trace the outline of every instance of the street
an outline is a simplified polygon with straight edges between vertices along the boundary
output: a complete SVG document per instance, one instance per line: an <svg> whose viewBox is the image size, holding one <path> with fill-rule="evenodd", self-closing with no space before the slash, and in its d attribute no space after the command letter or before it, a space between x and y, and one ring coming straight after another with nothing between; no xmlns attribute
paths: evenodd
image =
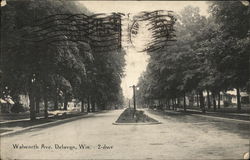
<svg viewBox="0 0 250 160"><path fill-rule="evenodd" d="M238 159L243 158L243 154L249 151L249 123L226 121L197 117L190 115L175 115L177 116L162 115L153 111L146 111L147 114L163 123L156 125L112 125L116 120L123 110L115 110L102 113L98 113L94 116L80 119L48 128L41 128L28 131L28 132L8 137L1 138L1 150L2 159L93 159L230 159ZM18 146L19 148L13 149Z"/></svg>

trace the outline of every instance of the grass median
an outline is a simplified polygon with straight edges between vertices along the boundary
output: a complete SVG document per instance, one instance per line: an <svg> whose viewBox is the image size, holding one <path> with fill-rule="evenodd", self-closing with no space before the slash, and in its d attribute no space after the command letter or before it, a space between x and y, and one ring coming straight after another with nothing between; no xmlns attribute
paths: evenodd
<svg viewBox="0 0 250 160"><path fill-rule="evenodd" d="M116 122L117 123L157 123L158 121L150 117L143 112L145 111L139 110L135 110L131 108L128 108L123 111L123 112L119 117Z"/></svg>

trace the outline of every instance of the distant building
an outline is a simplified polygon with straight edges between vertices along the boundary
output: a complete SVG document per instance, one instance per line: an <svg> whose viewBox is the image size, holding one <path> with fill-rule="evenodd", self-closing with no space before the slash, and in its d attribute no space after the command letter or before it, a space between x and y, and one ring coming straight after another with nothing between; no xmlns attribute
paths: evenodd
<svg viewBox="0 0 250 160"><path fill-rule="evenodd" d="M19 96L19 101L21 105L22 103L23 107L28 108L29 106L30 101L29 100L29 96L27 95L22 94L20 95Z"/></svg>
<svg viewBox="0 0 250 160"><path fill-rule="evenodd" d="M230 102L234 104L238 103L237 102L237 96L236 89L228 91L227 91L225 95L224 96L228 97L232 100ZM249 104L250 102L250 95L246 92L240 92L241 99L241 103L245 104Z"/></svg>
<svg viewBox="0 0 250 160"><path fill-rule="evenodd" d="M10 111L12 106L15 104L11 98L9 97L2 99L1 97L0 100L0 112L3 113L9 113L12 111Z"/></svg>
<svg viewBox="0 0 250 160"><path fill-rule="evenodd" d="M235 88L234 90L230 90L226 92L220 92L220 104L223 105L224 105L225 102L228 102L230 104L237 104L237 93ZM250 102L250 95L246 92L240 92L241 99L241 103L244 104L249 104ZM218 104L218 96L216 96L216 104ZM207 96L207 92L203 92L204 96L205 97ZM210 97L211 102L212 102L212 98ZM207 100L207 98L205 98L205 100L206 102Z"/></svg>

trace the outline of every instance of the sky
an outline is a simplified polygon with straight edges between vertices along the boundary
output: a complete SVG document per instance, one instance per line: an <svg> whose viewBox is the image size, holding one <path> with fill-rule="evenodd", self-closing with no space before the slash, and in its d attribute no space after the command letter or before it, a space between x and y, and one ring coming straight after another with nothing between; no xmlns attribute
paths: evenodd
<svg viewBox="0 0 250 160"><path fill-rule="evenodd" d="M121 12L125 14L135 15L135 14L143 11L166 10L170 10L178 13L186 6L190 5L191 6L200 7L200 14L207 16L208 14L207 10L208 6L207 2L203 1L98 1L81 1L80 3L82 4L92 12L97 13L102 13ZM133 94L131 86L136 85L140 76L142 72L146 70L147 63L149 56L145 53L139 51L144 47L145 42L149 40L150 34L147 30L144 25L142 24L144 27L140 27L138 35L134 39L134 45L128 45L127 40L123 40L123 46L126 51L126 55L125 57L126 61L125 74L126 75L122 80L121 86L123 90L123 93L126 98L131 98ZM124 29L130 21L123 20L123 39L126 39L126 29Z"/></svg>

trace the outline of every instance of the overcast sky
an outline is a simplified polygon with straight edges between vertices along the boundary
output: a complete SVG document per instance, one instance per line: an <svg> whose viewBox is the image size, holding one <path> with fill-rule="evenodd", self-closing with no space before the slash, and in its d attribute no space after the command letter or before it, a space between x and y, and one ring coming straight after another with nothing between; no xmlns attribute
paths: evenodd
<svg viewBox="0 0 250 160"><path fill-rule="evenodd" d="M102 13L121 12L126 14L130 13L134 14L138 13L142 11L167 10L171 10L178 13L182 9L186 6L190 5L200 8L200 13L205 16L209 14L207 13L208 5L205 1L98 1L80 1L86 7L92 12L97 13ZM136 51L141 47L137 44L135 48L131 47L129 48L125 48L127 53L126 58L126 64L125 72L126 76L123 78L122 85L124 96L130 98L132 97L132 89L128 87L134 84L137 84L140 74L146 69L148 56L144 53ZM144 36L149 34L145 32L147 32L145 29L141 30L137 40L138 42L148 39Z"/></svg>

